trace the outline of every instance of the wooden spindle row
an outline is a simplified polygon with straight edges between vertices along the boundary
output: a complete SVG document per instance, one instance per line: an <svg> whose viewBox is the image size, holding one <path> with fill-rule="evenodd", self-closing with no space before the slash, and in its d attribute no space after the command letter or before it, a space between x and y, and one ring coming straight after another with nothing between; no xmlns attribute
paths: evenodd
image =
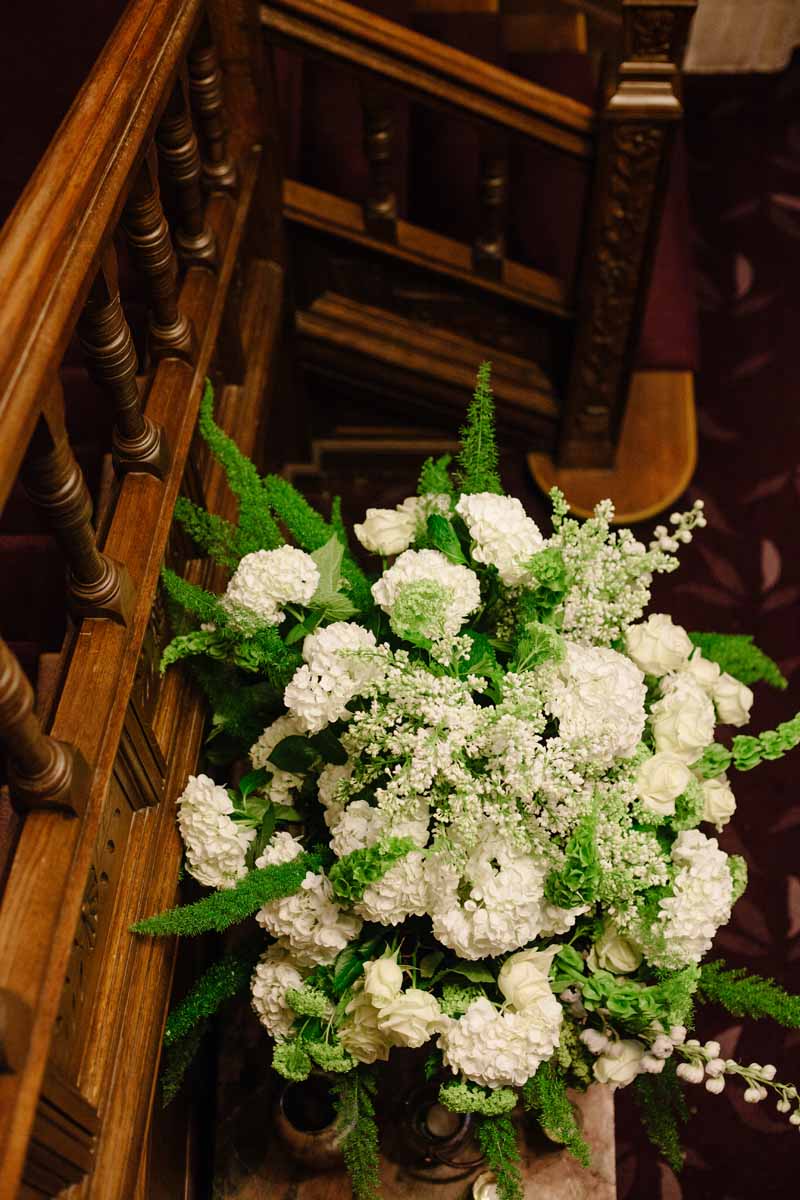
<svg viewBox="0 0 800 1200"><path fill-rule="evenodd" d="M387 241L395 241L397 236L397 200L392 181L395 138L393 111L388 97L370 85L362 90L362 105L364 149L369 171L369 185L364 207L365 229L374 236ZM486 148L481 152L478 188L479 210L479 229L473 245L473 268L477 273L490 278L501 278L505 247L506 197L508 172L508 158L505 146L491 133L485 136Z"/></svg>

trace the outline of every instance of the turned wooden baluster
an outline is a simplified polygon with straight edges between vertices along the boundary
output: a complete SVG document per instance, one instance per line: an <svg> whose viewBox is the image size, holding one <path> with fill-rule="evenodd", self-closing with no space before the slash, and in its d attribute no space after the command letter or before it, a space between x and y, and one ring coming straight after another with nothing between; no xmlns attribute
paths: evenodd
<svg viewBox="0 0 800 1200"><path fill-rule="evenodd" d="M19 663L4 641L0 638L0 739L8 759L8 783L10 796L15 807L25 811L38 808L59 809L80 815L85 806L88 789L88 769L78 751L64 743L45 735L35 714L33 690Z"/></svg>
<svg viewBox="0 0 800 1200"><path fill-rule="evenodd" d="M174 239L179 258L187 265L196 265L214 268L216 264L216 244L213 232L206 221L204 197L200 182L202 173L197 141L186 100L183 81L179 79L172 93L156 135L156 142L165 173L174 182L179 216Z"/></svg>
<svg viewBox="0 0 800 1200"><path fill-rule="evenodd" d="M124 208L121 223L129 244L132 259L147 281L151 303L148 344L150 356L157 361L166 357L179 357L191 362L194 351L194 334L189 320L178 308L177 263L169 228L160 200L156 152L152 146L134 181Z"/></svg>
<svg viewBox="0 0 800 1200"><path fill-rule="evenodd" d="M507 157L502 148L485 149L481 154L479 185L480 219L480 230L473 247L473 264L476 272L491 278L500 279L502 272L502 264L505 252L505 212L507 185Z"/></svg>
<svg viewBox="0 0 800 1200"><path fill-rule="evenodd" d="M204 18L188 57L188 69L190 98L199 126L203 150L202 161L202 181L208 191L220 190L230 192L235 190L237 179L235 164L229 153L227 141L228 131L225 115L222 85L222 74L208 19Z"/></svg>
<svg viewBox="0 0 800 1200"><path fill-rule="evenodd" d="M364 207L365 226L370 233L386 240L396 240L397 203L391 180L394 145L394 118L386 96L367 87L362 94L362 107L364 123L364 149L369 166L370 180L369 192Z"/></svg>
<svg viewBox="0 0 800 1200"><path fill-rule="evenodd" d="M124 566L109 558L98 550L91 521L92 505L82 472L73 455L63 423L63 395L56 381L46 407L47 416L40 416L23 461L21 476L28 497L45 519L64 553L68 567L68 602L76 618L87 617L108 618L125 625L131 613L134 597L133 585Z"/></svg>
<svg viewBox="0 0 800 1200"><path fill-rule="evenodd" d="M114 405L115 425L112 437L112 453L115 466L119 473L144 472L163 478L169 465L169 455L162 429L143 414L137 374L137 358L130 330L122 308L119 291L117 260L113 245L109 244L103 254L100 266L78 323L79 339L88 359L90 373L99 386L109 393Z"/></svg>

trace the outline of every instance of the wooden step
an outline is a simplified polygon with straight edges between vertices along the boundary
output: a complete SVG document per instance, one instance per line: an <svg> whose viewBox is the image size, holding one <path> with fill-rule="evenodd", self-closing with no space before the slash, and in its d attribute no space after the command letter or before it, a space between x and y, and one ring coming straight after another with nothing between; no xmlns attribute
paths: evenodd
<svg viewBox="0 0 800 1200"><path fill-rule="evenodd" d="M538 452L528 455L528 465L536 483L544 492L557 485L563 491L574 513L579 516L589 516L598 500L609 498L615 502L617 523L626 524L648 519L668 508L688 486L696 466L697 444L693 373L686 371L638 371L633 376L615 466L610 469L589 469L559 468L551 455Z"/></svg>

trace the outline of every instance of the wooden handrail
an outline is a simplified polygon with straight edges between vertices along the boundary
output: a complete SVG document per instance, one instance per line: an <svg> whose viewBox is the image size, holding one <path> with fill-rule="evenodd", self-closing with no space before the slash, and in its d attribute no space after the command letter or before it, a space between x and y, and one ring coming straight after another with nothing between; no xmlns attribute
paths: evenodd
<svg viewBox="0 0 800 1200"><path fill-rule="evenodd" d="M0 423L4 432L0 447L0 509L7 498L39 413L48 375L58 366L91 283L102 245L118 219L128 184L169 95L169 87L200 18L201 0L140 0L129 5L0 234L0 286L4 300L0 314Z"/></svg>
<svg viewBox="0 0 800 1200"><path fill-rule="evenodd" d="M339 0L273 0L260 6L260 22L274 42L355 65L365 71L391 81L431 102L469 113L493 124L516 130L585 160L593 155L591 136L595 125L595 111L588 106L386 20Z"/></svg>

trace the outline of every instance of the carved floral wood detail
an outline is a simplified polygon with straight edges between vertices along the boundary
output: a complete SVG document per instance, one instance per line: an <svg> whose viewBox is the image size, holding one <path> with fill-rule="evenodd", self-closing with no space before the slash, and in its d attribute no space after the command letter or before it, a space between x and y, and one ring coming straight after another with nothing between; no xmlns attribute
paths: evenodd
<svg viewBox="0 0 800 1200"><path fill-rule="evenodd" d="M677 15L674 9L660 8L646 8L636 12L633 17L631 28L631 49L630 56L632 60L657 61L670 61L672 41L677 25Z"/></svg>

